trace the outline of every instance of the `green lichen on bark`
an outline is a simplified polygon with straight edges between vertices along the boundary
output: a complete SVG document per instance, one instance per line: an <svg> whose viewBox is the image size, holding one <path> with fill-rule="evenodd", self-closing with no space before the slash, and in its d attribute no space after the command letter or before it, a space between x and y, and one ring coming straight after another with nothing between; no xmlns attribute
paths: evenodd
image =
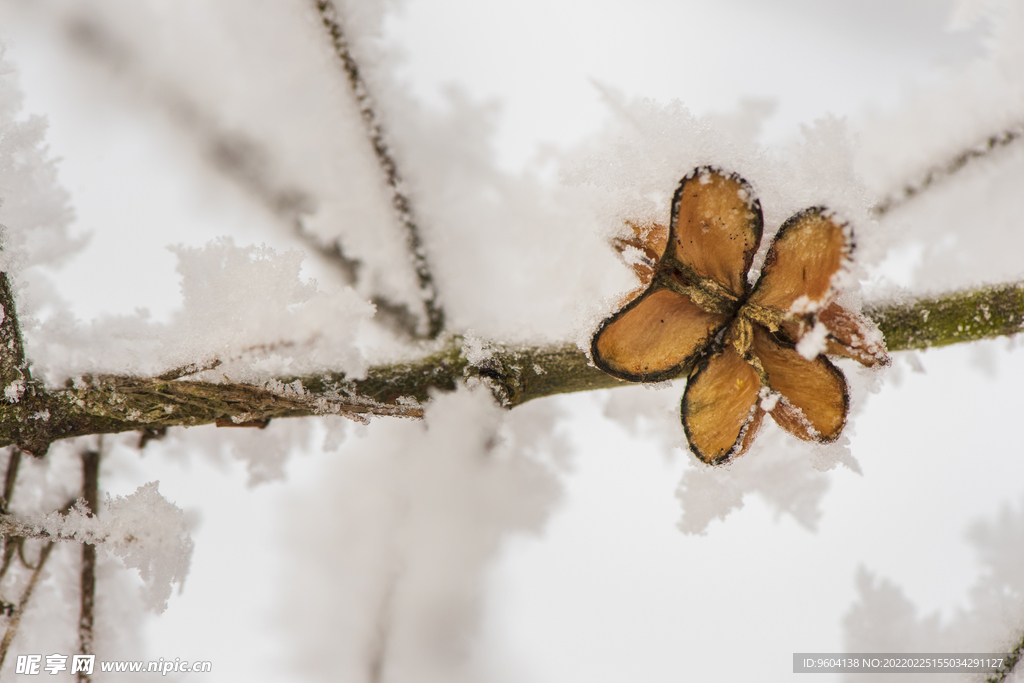
<svg viewBox="0 0 1024 683"><path fill-rule="evenodd" d="M512 407L545 396L627 385L591 365L585 354L573 345L515 346L476 343L471 354L462 338L452 337L439 349L418 359L372 366L364 378L350 379L339 373L279 378L260 386L156 377L104 376L76 378L60 390L48 389L32 380L21 354L20 336L14 335L0 366L9 382L21 382L18 400L0 399L0 446L14 444L33 454L42 455L53 441L79 435L158 430L172 426L194 426L215 423L221 426L259 426L274 418L334 414L364 420L369 416L422 417L424 404L436 393L454 390L462 382L485 383L505 406ZM889 351L911 350L1016 334L1024 323L1024 283L1013 283L984 289L868 307L865 312L884 333ZM12 319L14 308L8 289L0 289L0 300Z"/></svg>
<svg viewBox="0 0 1024 683"><path fill-rule="evenodd" d="M918 299L911 302L869 307L864 313L877 323L885 338L889 351L921 349L1016 334L1024 327L1024 283L1011 283L985 288Z"/></svg>

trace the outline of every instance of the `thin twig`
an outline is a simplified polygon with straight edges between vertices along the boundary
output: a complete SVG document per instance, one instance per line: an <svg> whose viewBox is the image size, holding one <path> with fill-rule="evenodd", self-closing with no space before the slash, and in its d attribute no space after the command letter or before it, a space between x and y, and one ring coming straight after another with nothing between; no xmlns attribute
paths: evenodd
<svg viewBox="0 0 1024 683"><path fill-rule="evenodd" d="M96 559L96 546L90 543L83 543L81 568L80 587L79 652L84 655L94 654L94 609L96 581L95 571ZM95 516L98 507L98 486L100 450L82 452L83 475L82 496L89 509L89 517ZM78 683L87 683L92 679L86 672L79 670L77 674Z"/></svg>
<svg viewBox="0 0 1024 683"><path fill-rule="evenodd" d="M42 547L39 558L17 605L13 610L8 622L7 628L0 644L0 667L2 667L7 653L20 625L20 620L23 615L46 562L55 544L53 541L48 541Z"/></svg>
<svg viewBox="0 0 1024 683"><path fill-rule="evenodd" d="M4 515L8 513L15 486L22 455L21 450L16 447L11 447L6 469L1 510ZM5 577L14 555L23 539L3 534L3 555L0 564L0 581Z"/></svg>
<svg viewBox="0 0 1024 683"><path fill-rule="evenodd" d="M171 381L193 375L219 367L222 363L218 358L204 364L195 363L191 363L168 371L157 376L157 379Z"/></svg>
<svg viewBox="0 0 1024 683"><path fill-rule="evenodd" d="M116 36L93 14L71 16L65 27L69 41L85 55L104 65L112 72L129 81L161 108L198 143L199 149L215 170L240 187L283 223L310 249L334 265L346 284L352 286L358 282L362 261L347 254L339 238L326 241L311 233L305 226L303 217L315 210L318 200L308 191L279 181L272 168L271 154L258 140L237 131L229 130L217 122L216 118L170 83L162 81L150 73L138 73L139 65L145 61L136 59L130 45ZM377 308L377 319L392 330L417 338L417 320L406 304L397 303L380 294L371 294L370 300Z"/></svg>
<svg viewBox="0 0 1024 683"><path fill-rule="evenodd" d="M872 213L875 218L881 218L894 209L904 204L939 182L951 176L966 167L970 162L989 155L1024 136L1024 124L1018 124L990 136L973 147L958 154L945 163L932 167L919 178L907 183L897 192L886 197L872 207Z"/></svg>
<svg viewBox="0 0 1024 683"><path fill-rule="evenodd" d="M427 321L425 337L431 339L437 338L444 328L445 316L439 301L435 283L428 264L419 228L415 220L410 200L403 189L404 183L387 142L380 118L375 108L373 99L362 76L359 66L352 54L337 10L332 0L316 0L316 6L323 25L330 35L335 52L341 62L379 164L384 173L391 196L391 203L404 230L408 248L416 274L424 305Z"/></svg>
<svg viewBox="0 0 1024 683"><path fill-rule="evenodd" d="M6 466L2 499L0 499L0 512L4 513L8 512L10 502L14 489L21 460L21 451L15 447L11 449ZM3 574L0 574L1 579Z"/></svg>

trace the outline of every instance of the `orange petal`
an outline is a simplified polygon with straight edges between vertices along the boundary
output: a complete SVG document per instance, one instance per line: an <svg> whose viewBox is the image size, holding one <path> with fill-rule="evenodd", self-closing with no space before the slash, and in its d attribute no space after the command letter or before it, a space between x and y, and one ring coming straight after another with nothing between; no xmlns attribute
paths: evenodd
<svg viewBox="0 0 1024 683"><path fill-rule="evenodd" d="M845 425L849 404L846 381L843 373L822 355L808 361L792 347L778 342L762 326L754 326L753 352L760 361L767 375L771 391L782 394L769 412L779 425L798 438L826 443L836 440Z"/></svg>
<svg viewBox="0 0 1024 683"><path fill-rule="evenodd" d="M738 297L747 291L746 275L760 242L763 223L760 205L748 183L739 176L708 167L696 169L682 180L673 199L669 244L674 245L671 255L698 277L709 278Z"/></svg>
<svg viewBox="0 0 1024 683"><path fill-rule="evenodd" d="M726 345L724 349L699 365L688 380L681 407L681 418L691 450L704 462L710 464L721 464L741 455L749 448L760 426L764 413L759 404L760 381L756 370L739 355L731 345Z"/></svg>
<svg viewBox="0 0 1024 683"><path fill-rule="evenodd" d="M833 302L817 315L817 320L829 330L826 353L834 355L841 355L849 357L868 367L880 365L888 365L890 361L881 332L864 318L853 313Z"/></svg>
<svg viewBox="0 0 1024 683"><path fill-rule="evenodd" d="M754 304L782 311L813 312L828 303L835 294L833 279L847 260L853 247L847 227L835 221L823 207L813 207L797 213L783 224L768 252L760 279L749 300Z"/></svg>
<svg viewBox="0 0 1024 683"><path fill-rule="evenodd" d="M597 367L620 379L637 382L655 382L678 377L684 370L709 343L728 320L728 316L708 313L698 308L687 296L655 286L604 322L593 338L591 347L592 357Z"/></svg>

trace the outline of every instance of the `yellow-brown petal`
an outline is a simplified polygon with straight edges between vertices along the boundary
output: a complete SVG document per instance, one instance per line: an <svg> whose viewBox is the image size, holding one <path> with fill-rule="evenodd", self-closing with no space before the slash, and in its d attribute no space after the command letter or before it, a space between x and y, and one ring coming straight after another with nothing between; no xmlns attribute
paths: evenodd
<svg viewBox="0 0 1024 683"><path fill-rule="evenodd" d="M852 248L849 228L837 222L825 208L814 207L799 212L783 224L768 252L761 276L750 298L751 302L760 306L781 311L814 312L828 303L835 294L833 280L848 259Z"/></svg>
<svg viewBox="0 0 1024 683"><path fill-rule="evenodd" d="M592 357L597 367L620 379L637 382L655 382L677 377L710 342L727 321L729 316L707 313L699 308L685 295L654 285L644 294L604 322L593 338L591 346Z"/></svg>
<svg viewBox="0 0 1024 683"><path fill-rule="evenodd" d="M699 365L690 376L681 404L681 419L691 449L698 458L709 464L721 464L741 455L748 449L761 423L764 413L759 404L760 381L756 370L739 355L731 345L726 345L722 350Z"/></svg>
<svg viewBox="0 0 1024 683"><path fill-rule="evenodd" d="M761 239L763 221L760 205L748 183L739 176L708 167L696 169L681 181L673 200L669 242L674 248L666 251L666 255L673 257L700 278L710 279L739 298L747 289L746 276Z"/></svg>
<svg viewBox="0 0 1024 683"><path fill-rule="evenodd" d="M778 342L763 327L755 326L753 338L753 352L760 361L767 375L771 391L781 394L774 407L769 412L779 425L798 438L822 442L830 442L836 440L845 425L849 404L846 381L842 372L822 355L808 361L792 347Z"/></svg>
<svg viewBox="0 0 1024 683"><path fill-rule="evenodd" d="M864 318L853 313L834 302L818 314L817 320L829 330L826 353L833 355L841 355L849 357L868 367L890 364L882 334Z"/></svg>

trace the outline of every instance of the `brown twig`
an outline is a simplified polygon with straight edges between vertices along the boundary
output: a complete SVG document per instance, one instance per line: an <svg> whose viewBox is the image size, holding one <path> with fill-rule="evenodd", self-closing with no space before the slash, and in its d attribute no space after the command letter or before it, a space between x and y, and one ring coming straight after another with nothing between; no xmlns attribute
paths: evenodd
<svg viewBox="0 0 1024 683"><path fill-rule="evenodd" d="M2 504L0 511L4 514L8 513L15 486L22 455L21 450L16 447L11 447L6 468ZM0 563L0 581L5 577L14 555L23 540L6 534L2 535L3 545L3 554Z"/></svg>
<svg viewBox="0 0 1024 683"><path fill-rule="evenodd" d="M82 550L80 589L79 650L82 655L94 654L94 611L96 580L95 570L96 562L96 545L89 543L82 543ZM82 452L83 477L82 496L89 510L89 516L95 516L99 504L98 484L100 457L100 450ZM92 678L84 671L77 671L77 679L79 683L88 683Z"/></svg>
<svg viewBox="0 0 1024 683"><path fill-rule="evenodd" d="M19 627L21 618L26 608L46 562L55 544L53 541L48 541L42 547L39 558L36 564L27 584L22 593L18 603L14 608L9 618L7 628L0 644L0 668L3 665L6 655Z"/></svg>
<svg viewBox="0 0 1024 683"><path fill-rule="evenodd" d="M336 54L344 70L379 165L383 171L391 197L391 203L404 230L408 249L421 291L426 317L426 328L424 336L429 339L437 338L444 329L445 317L427 260L419 228L416 222L409 198L403 189L404 183L388 144L380 118L358 64L353 56L338 12L332 0L316 0L316 5L324 28L328 31Z"/></svg>
<svg viewBox="0 0 1024 683"><path fill-rule="evenodd" d="M1022 636L1012 651L1008 655L997 671L991 676L986 679L985 683L1003 683L1014 670L1017 665L1024 659L1024 636Z"/></svg>

